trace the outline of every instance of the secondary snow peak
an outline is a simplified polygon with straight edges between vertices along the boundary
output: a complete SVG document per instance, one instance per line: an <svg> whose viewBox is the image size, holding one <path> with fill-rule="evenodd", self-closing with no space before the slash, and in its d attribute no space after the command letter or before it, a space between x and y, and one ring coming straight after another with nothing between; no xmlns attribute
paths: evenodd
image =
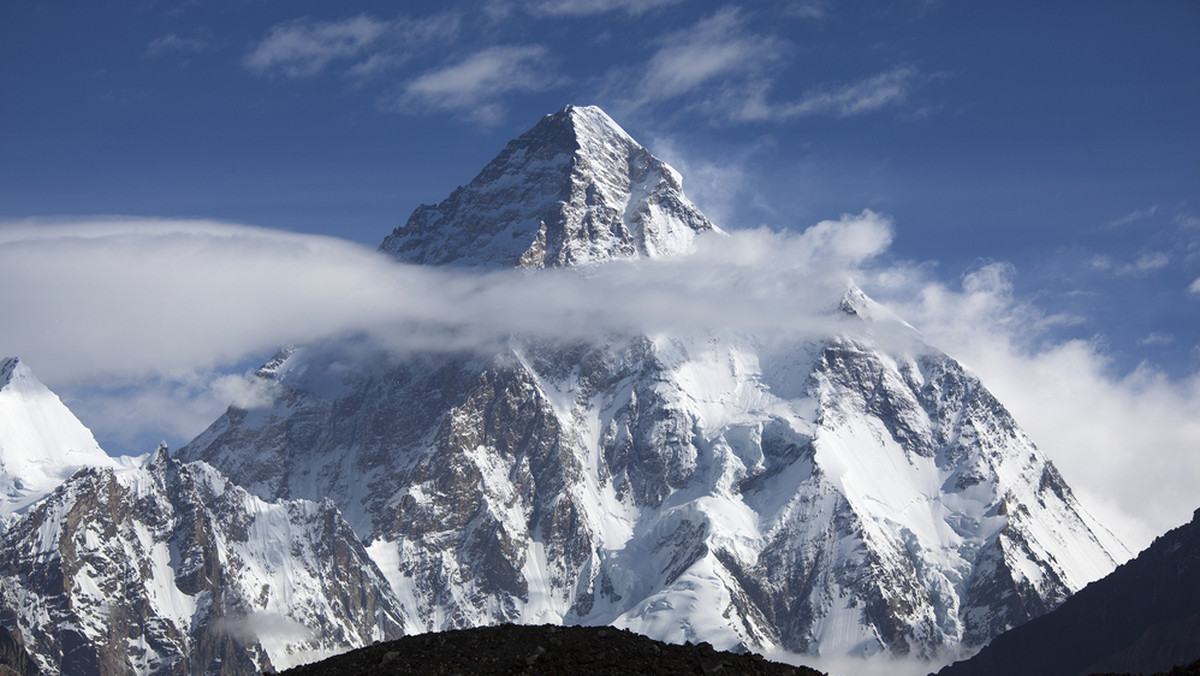
<svg viewBox="0 0 1200 676"><path fill-rule="evenodd" d="M0 518L25 509L48 494L77 469L87 466L115 467L117 463L100 448L92 434L61 401L56 395L42 384L19 358L5 358L0 363Z"/></svg>
<svg viewBox="0 0 1200 676"><path fill-rule="evenodd" d="M457 189L439 204L419 206L404 225L392 232L379 248L402 261L420 264L541 268L597 263L612 259L667 256L691 252L696 235L717 229L682 192L680 174L642 147L598 107L568 106L546 117L508 145L468 184Z"/></svg>

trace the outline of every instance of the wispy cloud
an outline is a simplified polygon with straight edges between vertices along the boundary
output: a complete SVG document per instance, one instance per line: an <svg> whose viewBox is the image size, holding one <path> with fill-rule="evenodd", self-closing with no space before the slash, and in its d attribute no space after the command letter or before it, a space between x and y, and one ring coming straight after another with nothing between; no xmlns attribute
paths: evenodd
<svg viewBox="0 0 1200 676"><path fill-rule="evenodd" d="M803 0L793 3L784 8L785 14L805 19L814 20L822 20L828 18L829 14L828 3L826 0Z"/></svg>
<svg viewBox="0 0 1200 676"><path fill-rule="evenodd" d="M1190 293L1200 295L1200 278L1198 278L1192 282L1188 289Z"/></svg>
<svg viewBox="0 0 1200 676"><path fill-rule="evenodd" d="M148 58L160 57L171 53L194 54L209 50L210 42L207 38L197 37L182 37L175 33L169 33L156 38L147 45L144 56Z"/></svg>
<svg viewBox="0 0 1200 676"><path fill-rule="evenodd" d="M760 73L765 66L778 60L787 44L770 36L752 34L746 28L740 12L731 8L721 11L689 28L671 33L662 38L658 49L648 62L638 89L641 103L668 100L693 91L714 81Z"/></svg>
<svg viewBox="0 0 1200 676"><path fill-rule="evenodd" d="M504 112L502 97L511 92L526 92L543 90L556 85L560 81L552 72L548 49L538 45L502 45L488 48L465 57L453 63L428 71L409 82L392 105L394 109L410 111L449 111L482 125L495 124Z"/></svg>
<svg viewBox="0 0 1200 676"><path fill-rule="evenodd" d="M306 19L298 19L278 24L267 31L243 60L243 65L255 74L272 77L301 78L314 76L327 70L335 63L342 63L346 73L356 78L371 77L406 62L414 51L434 40L451 37L458 31L460 22L458 14L442 13L419 19L401 17L391 20L382 20L365 14L336 21L317 22Z"/></svg>
<svg viewBox="0 0 1200 676"><path fill-rule="evenodd" d="M272 27L243 60L245 67L259 75L298 78L312 76L322 72L333 60L356 58L389 31L390 23L365 15L360 15L348 19L326 22L314 22L304 19L286 22Z"/></svg>
<svg viewBox="0 0 1200 676"><path fill-rule="evenodd" d="M1127 263L1117 263L1110 257L1106 255L1100 255L1093 257L1091 262L1093 269L1111 273L1117 276L1132 276L1145 275L1167 267L1171 262L1170 256L1163 252L1144 252L1131 262Z"/></svg>
<svg viewBox="0 0 1200 676"><path fill-rule="evenodd" d="M734 116L744 120L776 120L821 115L837 117L848 117L876 112L885 108L896 106L904 102L920 79L919 71L911 65L901 65L853 83L833 86L827 85L810 90L797 100L786 102L772 102L768 100L770 89L765 86L758 86L749 97L743 97L734 111Z"/></svg>
<svg viewBox="0 0 1200 676"><path fill-rule="evenodd" d="M677 4L683 0L536 0L525 4L526 11L538 16L588 16L618 11L637 16L661 7Z"/></svg>
<svg viewBox="0 0 1200 676"><path fill-rule="evenodd" d="M1172 344L1176 340L1171 335L1158 332L1152 332L1136 342L1140 346L1163 346Z"/></svg>
<svg viewBox="0 0 1200 676"><path fill-rule="evenodd" d="M1113 228L1117 228L1153 217L1158 212L1158 205L1154 205L1144 209L1136 210L1126 215L1108 222L1105 227Z"/></svg>
<svg viewBox="0 0 1200 676"><path fill-rule="evenodd" d="M689 107L723 121L777 121L812 116L849 117L871 113L903 104L924 78L916 67L908 64L898 65L855 82L814 86L797 99L773 100L779 73L795 50L791 43L776 36L751 29L740 9L726 8L686 29L672 32L659 39L657 49L635 76L632 71L614 77L613 90L632 89L629 105L639 107L683 99ZM823 18L824 5L800 5L795 9L805 18Z"/></svg>

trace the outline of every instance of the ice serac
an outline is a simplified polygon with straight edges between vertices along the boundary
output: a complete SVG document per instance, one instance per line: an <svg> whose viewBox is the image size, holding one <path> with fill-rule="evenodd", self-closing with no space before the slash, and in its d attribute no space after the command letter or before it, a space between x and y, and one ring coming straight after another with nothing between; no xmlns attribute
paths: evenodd
<svg viewBox="0 0 1200 676"><path fill-rule="evenodd" d="M691 252L695 235L715 230L713 224L683 195L680 174L642 147L599 108L570 106L545 117L526 133L508 144L468 185L459 188L439 204L418 206L406 223L386 238L380 249L408 263L540 268L601 262L609 259L674 255Z"/></svg>
<svg viewBox="0 0 1200 676"><path fill-rule="evenodd" d="M77 472L46 499L15 520L0 538L0 607L4 626L19 637L44 674L258 673L401 635L397 609L385 581L332 503L303 501L266 502L235 486L204 463L180 464L162 448L138 469L89 468Z"/></svg>
<svg viewBox="0 0 1200 676"><path fill-rule="evenodd" d="M353 525L398 597L406 631L425 631L505 622L615 624L661 639L836 657L884 654L948 660L1048 610L1128 556L1123 547L1086 513L1053 467L977 377L856 288L829 305L830 335L786 344L738 332L610 337L563 345L514 339L498 354L393 356L360 341L328 341L283 351L258 373L275 401L252 409L232 408L180 453L212 464L268 499L331 498ZM431 264L552 266L685 252L694 234L711 228L677 190L678 180L594 109L567 108L516 140L474 181L437 206L422 208L381 247L405 261ZM675 203L671 247L650 243L625 205Z"/></svg>
<svg viewBox="0 0 1200 676"><path fill-rule="evenodd" d="M116 467L118 463L101 449L92 434L61 401L58 396L43 385L19 358L1 358L0 363L0 521L16 512L24 511L33 503L47 495L75 471L83 467Z"/></svg>

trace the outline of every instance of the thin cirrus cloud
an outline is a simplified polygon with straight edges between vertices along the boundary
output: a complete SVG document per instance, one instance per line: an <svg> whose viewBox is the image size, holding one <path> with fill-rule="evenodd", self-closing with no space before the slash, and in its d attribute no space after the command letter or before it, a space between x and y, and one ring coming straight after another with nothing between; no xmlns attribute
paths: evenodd
<svg viewBox="0 0 1200 676"><path fill-rule="evenodd" d="M649 59L635 88L638 93L634 105L645 105L704 94L704 106L712 115L736 122L759 121L777 121L819 115L843 118L871 113L903 104L922 79L919 70L912 65L901 64L854 82L812 87L798 98L790 100L770 100L778 85L777 67L783 64L792 50L791 44L780 38L750 31L739 9L725 9L685 30L670 33L661 39L657 50ZM815 8L810 18L817 18Z"/></svg>
<svg viewBox="0 0 1200 676"><path fill-rule="evenodd" d="M1117 276L1138 276L1145 275L1167 267L1171 262L1170 256L1163 252L1145 252L1129 263L1116 263L1110 256L1100 255L1093 257L1091 264L1093 269L1110 273Z"/></svg>
<svg viewBox="0 0 1200 676"><path fill-rule="evenodd" d="M425 72L406 84L402 92L391 105L393 109L408 111L450 111L482 125L495 124L503 114L502 96L512 92L528 92L544 90L555 86L558 80L551 69L549 51L541 45L500 45L481 50L452 63Z"/></svg>
<svg viewBox="0 0 1200 676"><path fill-rule="evenodd" d="M257 42L243 60L243 65L256 75L296 79L314 76L327 70L335 63L351 63L345 67L348 75L361 78L372 76L406 62L412 51L434 39L452 37L459 29L459 17L451 12L418 19L400 17L393 20L382 20L365 14L340 20L323 22L299 19L275 25Z"/></svg>
<svg viewBox="0 0 1200 676"><path fill-rule="evenodd" d="M766 65L778 60L782 52L786 50L786 43L770 36L756 35L746 29L740 12L735 9L725 9L687 29L668 34L660 40L660 45L645 67L645 73L638 86L640 102L645 103L671 99L690 92L713 82L758 75Z"/></svg>
<svg viewBox="0 0 1200 676"><path fill-rule="evenodd" d="M683 0L540 0L526 3L525 10L532 14L543 16L588 16L620 11L635 16L639 16L651 10L670 5L677 4Z"/></svg>
<svg viewBox="0 0 1200 676"><path fill-rule="evenodd" d="M835 86L823 86L812 89L795 101L775 102L769 101L770 87L761 84L749 95L740 95L736 104L731 106L733 117L744 121L777 120L822 115L842 118L876 112L903 103L920 79L919 71L911 65L901 65L852 83Z"/></svg>
<svg viewBox="0 0 1200 676"><path fill-rule="evenodd" d="M148 58L161 57L172 53L181 54L196 54L207 50L211 47L209 39L198 37L182 37L175 33L169 33L156 38L147 45L144 56Z"/></svg>
<svg viewBox="0 0 1200 676"><path fill-rule="evenodd" d="M332 61L357 57L374 44L389 30L390 24L366 15L361 15L344 20L327 22L312 22L305 20L290 21L272 27L243 60L245 67L259 75L299 78L315 75L322 72Z"/></svg>

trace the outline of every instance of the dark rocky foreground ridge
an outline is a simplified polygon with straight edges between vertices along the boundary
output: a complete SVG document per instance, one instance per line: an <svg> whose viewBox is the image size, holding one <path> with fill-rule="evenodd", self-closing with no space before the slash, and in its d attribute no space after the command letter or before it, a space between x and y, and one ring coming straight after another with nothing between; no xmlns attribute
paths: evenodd
<svg viewBox="0 0 1200 676"><path fill-rule="evenodd" d="M669 676L721 674L821 676L823 672L768 661L756 654L737 654L716 651L707 643L678 645L663 643L629 631L606 627L560 626L505 625L416 635L367 647L283 672L289 676L330 676L348 674L486 675L513 674L544 675L656 675Z"/></svg>

